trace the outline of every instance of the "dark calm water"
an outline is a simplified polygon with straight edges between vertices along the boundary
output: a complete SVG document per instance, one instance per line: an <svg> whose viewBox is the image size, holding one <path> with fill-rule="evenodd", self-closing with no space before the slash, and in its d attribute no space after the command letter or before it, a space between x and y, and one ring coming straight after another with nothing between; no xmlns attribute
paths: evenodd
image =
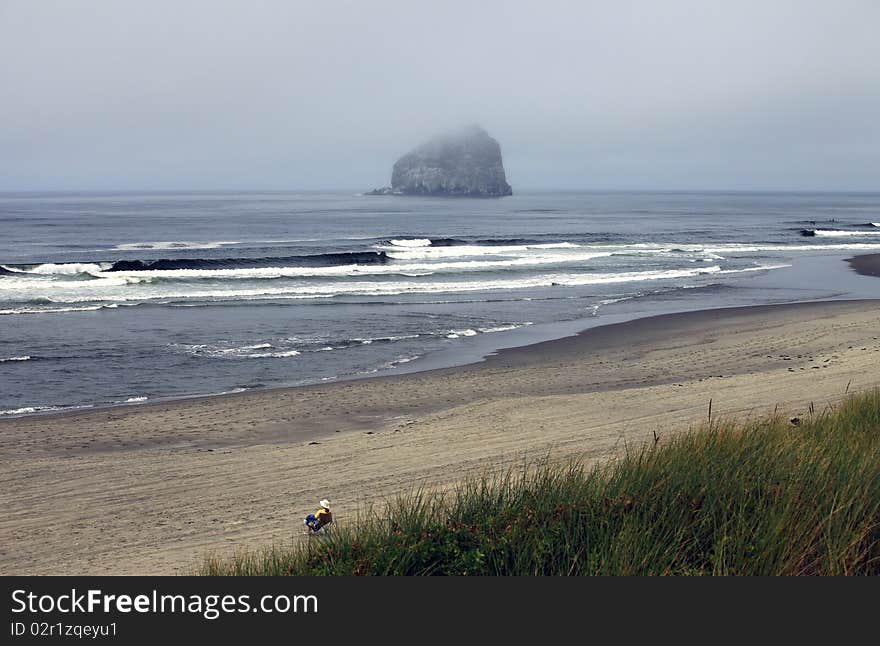
<svg viewBox="0 0 880 646"><path fill-rule="evenodd" d="M838 261L855 253L880 251L880 194L655 194L543 193L492 200L459 200L358 196L347 194L238 194L0 195L0 414L6 415L305 383L467 360L491 349L558 335L563 328L664 311L874 294ZM833 257L835 265L815 264Z"/></svg>

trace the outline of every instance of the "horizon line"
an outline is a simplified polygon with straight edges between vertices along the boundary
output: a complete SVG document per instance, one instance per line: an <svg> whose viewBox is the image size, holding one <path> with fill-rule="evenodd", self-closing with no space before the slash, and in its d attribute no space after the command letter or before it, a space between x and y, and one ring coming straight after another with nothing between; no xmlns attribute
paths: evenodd
<svg viewBox="0 0 880 646"><path fill-rule="evenodd" d="M353 196L364 196L369 189L339 187L307 188L224 188L215 187L199 188L44 188L0 189L0 195L6 196L37 195L68 195L85 194L102 195L143 194L290 194L344 193ZM880 188L716 188L581 188L563 187L545 188L532 187L515 190L511 197L524 194L567 193L644 193L667 194L789 194L793 193L808 194L880 194ZM388 196L391 197L408 197L447 198L447 196L411 196Z"/></svg>

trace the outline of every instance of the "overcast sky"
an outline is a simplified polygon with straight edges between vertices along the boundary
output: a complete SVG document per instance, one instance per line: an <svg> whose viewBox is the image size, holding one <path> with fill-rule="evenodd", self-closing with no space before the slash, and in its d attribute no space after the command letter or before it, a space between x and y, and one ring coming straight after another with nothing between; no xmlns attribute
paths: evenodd
<svg viewBox="0 0 880 646"><path fill-rule="evenodd" d="M501 143L508 179L515 189L749 189L880 190L880 1L706 0L540 2L280 0L221 1L153 0L0 0L0 190L139 189L359 189L388 184L394 159L438 131L476 121Z"/></svg>

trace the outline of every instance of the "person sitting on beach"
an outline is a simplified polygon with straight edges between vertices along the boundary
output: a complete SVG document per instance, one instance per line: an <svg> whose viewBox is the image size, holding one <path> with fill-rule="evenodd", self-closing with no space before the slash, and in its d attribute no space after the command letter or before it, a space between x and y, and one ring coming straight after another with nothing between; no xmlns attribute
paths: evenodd
<svg viewBox="0 0 880 646"><path fill-rule="evenodd" d="M304 523L312 532L316 532L322 528L332 523L332 514L330 510L330 503L328 499L323 499L319 502L320 508L314 514L310 514L306 516Z"/></svg>

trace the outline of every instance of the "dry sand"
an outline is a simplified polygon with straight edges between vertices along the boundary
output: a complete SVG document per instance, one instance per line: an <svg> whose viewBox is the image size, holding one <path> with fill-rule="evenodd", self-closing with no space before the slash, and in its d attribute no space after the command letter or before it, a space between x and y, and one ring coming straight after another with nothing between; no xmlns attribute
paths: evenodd
<svg viewBox="0 0 880 646"><path fill-rule="evenodd" d="M811 401L818 410L851 392L880 385L880 301L848 301L718 310L661 316L592 329L574 337L501 352L482 363L452 369L307 387L0 421L0 574L165 574L190 571L208 550L224 553L239 547L297 540L302 518L322 496L331 498L338 523L351 521L359 509L420 485L444 486L487 469L539 458L600 460L625 446L684 429L705 419L710 398L715 416L764 415L778 406L784 414L804 415Z"/></svg>

